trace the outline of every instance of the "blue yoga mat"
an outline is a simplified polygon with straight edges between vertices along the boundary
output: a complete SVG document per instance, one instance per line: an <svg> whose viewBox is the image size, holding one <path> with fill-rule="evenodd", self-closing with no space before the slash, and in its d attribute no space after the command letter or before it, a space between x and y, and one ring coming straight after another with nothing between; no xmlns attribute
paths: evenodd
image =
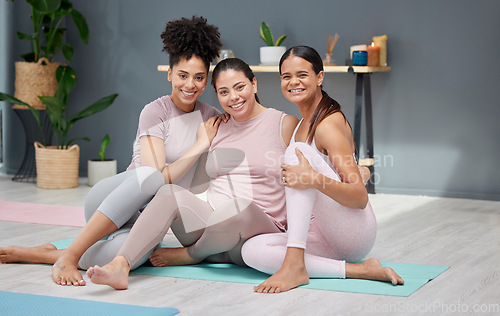
<svg viewBox="0 0 500 316"><path fill-rule="evenodd" d="M139 316L150 315L157 315L168 316L178 314L179 310L175 308L165 307L149 307L101 302L66 298L49 296L28 294L0 291L0 315L19 316L31 315L44 316L58 316L56 315L66 316L70 315L75 316L103 315L110 316L125 316L135 315Z"/></svg>
<svg viewBox="0 0 500 316"><path fill-rule="evenodd" d="M382 262L381 265L393 268L404 280L406 284L394 286L390 283L377 281L356 279L310 279L309 285L301 286L303 288L347 292L384 295L395 296L409 296L430 281L448 269L450 267L442 266L435 266L411 264ZM214 281L255 284L256 285L261 283L270 276L250 268L229 264L219 264L201 263L196 265L168 267L155 267L144 265L132 271L131 273L168 277ZM72 239L67 239L52 243L60 249L66 247L71 243Z"/></svg>

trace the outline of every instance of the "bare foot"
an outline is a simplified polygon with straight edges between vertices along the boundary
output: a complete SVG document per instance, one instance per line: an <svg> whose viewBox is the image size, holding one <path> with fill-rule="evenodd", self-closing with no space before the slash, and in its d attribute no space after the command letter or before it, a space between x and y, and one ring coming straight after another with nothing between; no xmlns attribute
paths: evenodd
<svg viewBox="0 0 500 316"><path fill-rule="evenodd" d="M35 263L45 263L52 264L55 262L46 262L51 260L47 259L46 258L49 252L57 251L57 248L53 245L48 243L33 247L29 247L11 246L0 248L0 263L18 263L22 262Z"/></svg>
<svg viewBox="0 0 500 316"><path fill-rule="evenodd" d="M278 293L288 291L299 286L304 285L309 283L309 278L308 274L304 265L300 264L284 264L278 271L265 281L258 286L254 287L254 291L261 293Z"/></svg>
<svg viewBox="0 0 500 316"><path fill-rule="evenodd" d="M375 258L371 258L362 263L358 264L354 264L346 263L346 278L355 278L390 282L394 285L400 285L404 284L404 280L390 267L382 267L379 261Z"/></svg>
<svg viewBox="0 0 500 316"><path fill-rule="evenodd" d="M130 269L128 263L124 257L120 256L115 258L112 262L102 267L96 266L92 267L87 270L87 275L93 283L98 284L108 285L112 287L117 290L124 290L128 288L128 277Z"/></svg>
<svg viewBox="0 0 500 316"><path fill-rule="evenodd" d="M68 285L69 286L73 285L76 286L83 286L87 283L83 280L82 274L78 271L78 267L77 263L78 259L75 260L65 253L63 253L57 260L52 267L52 277L55 283L64 286Z"/></svg>
<svg viewBox="0 0 500 316"><path fill-rule="evenodd" d="M201 262L190 257L185 247L181 247L179 248L159 248L153 251L153 252L149 259L153 266L158 267L171 266L188 265L192 265Z"/></svg>

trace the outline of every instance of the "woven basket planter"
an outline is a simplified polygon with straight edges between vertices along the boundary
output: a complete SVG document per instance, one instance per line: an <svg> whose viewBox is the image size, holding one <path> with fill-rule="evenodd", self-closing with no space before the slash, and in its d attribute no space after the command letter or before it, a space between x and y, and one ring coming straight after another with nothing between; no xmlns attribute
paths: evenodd
<svg viewBox="0 0 500 316"><path fill-rule="evenodd" d="M79 166L80 149L78 145L73 145L67 149L57 149L56 146L44 146L38 142L34 142L35 149L37 176L37 186L46 189L54 189L73 188L78 186Z"/></svg>
<svg viewBox="0 0 500 316"><path fill-rule="evenodd" d="M45 105L38 99L38 96L54 96L57 90L58 86L56 78L56 71L60 64L58 63L51 63L45 58L40 58L37 63L31 62L15 62L15 97L20 100L30 105L36 109L45 109ZM20 105L14 105L13 108L27 110L28 107ZM47 63L44 65L41 63L43 62Z"/></svg>

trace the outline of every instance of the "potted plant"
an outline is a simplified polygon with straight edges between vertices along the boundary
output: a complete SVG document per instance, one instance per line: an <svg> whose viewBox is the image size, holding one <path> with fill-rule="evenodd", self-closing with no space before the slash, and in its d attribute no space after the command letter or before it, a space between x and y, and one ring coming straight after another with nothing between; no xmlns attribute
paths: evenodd
<svg viewBox="0 0 500 316"><path fill-rule="evenodd" d="M98 182L103 179L117 174L117 161L114 159L105 159L105 153L106 149L110 141L110 137L107 133L104 138L101 140L101 144L99 152L99 159L88 160L88 185L91 186L95 185Z"/></svg>
<svg viewBox="0 0 500 316"><path fill-rule="evenodd" d="M274 38L271 30L269 26L266 22L262 22L260 29L260 36L264 41L268 45L260 48L260 63L263 65L277 65L281 57L286 50L286 46L281 46L282 42L286 39L287 35L281 35L274 43Z"/></svg>
<svg viewBox="0 0 500 316"><path fill-rule="evenodd" d="M58 88L54 96L38 96L39 100L46 105L46 111L55 140L55 146L45 146L36 141L35 143L37 178L37 186L44 188L68 188L78 186L78 177L79 149L78 145L71 145L75 140L80 139L90 141L88 137L80 138L67 139L68 133L77 121L102 111L110 106L118 94L110 95L99 100L78 113L68 117L66 113L68 98L76 83L76 76L74 71L71 67L67 66L59 66L56 72L56 77L58 84ZM33 115L40 129L43 128L40 116L39 111L32 106L14 97L0 93L0 100L23 105L29 108ZM45 145L51 140L43 139Z"/></svg>
<svg viewBox="0 0 500 316"><path fill-rule="evenodd" d="M58 51L62 51L67 64L72 60L74 52L72 45L64 41L64 36L66 29L63 22L67 16L70 16L79 33L82 42L87 45L89 38L89 30L85 19L82 14L73 8L70 0L26 0L31 9L32 33L17 32L17 37L21 40L29 41L32 50L20 55L23 60L15 63L16 76L15 83L15 97L31 105L37 109L45 109L45 105L38 99L38 96L53 96L57 89L57 81L55 77L55 72L60 63L51 63L53 57ZM26 110L27 107L17 103L13 108Z"/></svg>

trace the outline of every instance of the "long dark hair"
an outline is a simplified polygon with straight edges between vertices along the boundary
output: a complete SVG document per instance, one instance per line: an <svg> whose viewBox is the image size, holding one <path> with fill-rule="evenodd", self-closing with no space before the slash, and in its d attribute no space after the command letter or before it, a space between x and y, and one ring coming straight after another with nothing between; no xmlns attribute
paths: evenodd
<svg viewBox="0 0 500 316"><path fill-rule="evenodd" d="M180 59L184 58L188 60L194 55L202 59L208 73L210 65L215 58L220 55L218 52L222 45L220 38L220 34L217 27L207 23L206 18L193 16L191 19L183 18L176 20L167 22L165 30L161 35L163 42L163 50L169 54L170 69L178 63Z"/></svg>
<svg viewBox="0 0 500 316"><path fill-rule="evenodd" d="M351 127L344 114L341 110L341 107L339 103L328 95L322 88L321 90L322 94L322 98L315 110L312 116L307 136L307 143L311 144L318 125L327 117L335 113L340 112L344 118L345 122ZM323 62L320 55L314 48L307 46L294 46L296 47L289 48L282 56L279 63L279 71L281 75L281 68L284 61L291 56L296 56L310 62L316 75L320 72L324 70L323 66Z"/></svg>
<svg viewBox="0 0 500 316"><path fill-rule="evenodd" d="M213 70L211 83L216 92L216 81L221 72L226 71L230 69L241 72L252 82L255 76L249 65L242 60L238 58L230 58L220 61ZM258 103L260 103L259 98L255 92L255 98Z"/></svg>

